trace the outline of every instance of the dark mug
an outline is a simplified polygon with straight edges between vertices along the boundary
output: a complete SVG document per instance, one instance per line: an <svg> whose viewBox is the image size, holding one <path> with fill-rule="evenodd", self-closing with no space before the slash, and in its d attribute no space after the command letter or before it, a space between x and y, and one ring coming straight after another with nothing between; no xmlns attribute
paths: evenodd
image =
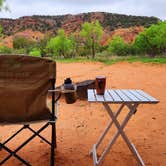
<svg viewBox="0 0 166 166"><path fill-rule="evenodd" d="M64 80L64 86L63 87L66 92L64 93L66 102L67 104L71 104L75 103L77 99L76 88L77 88L76 85L73 84L71 79L69 78L68 78Z"/></svg>
<svg viewBox="0 0 166 166"><path fill-rule="evenodd" d="M106 77L104 76L97 76L95 81L95 85L96 91L98 95L104 95L106 83Z"/></svg>
<svg viewBox="0 0 166 166"><path fill-rule="evenodd" d="M67 104L72 104L76 102L77 98L77 96L76 91L73 92L65 93L65 100Z"/></svg>

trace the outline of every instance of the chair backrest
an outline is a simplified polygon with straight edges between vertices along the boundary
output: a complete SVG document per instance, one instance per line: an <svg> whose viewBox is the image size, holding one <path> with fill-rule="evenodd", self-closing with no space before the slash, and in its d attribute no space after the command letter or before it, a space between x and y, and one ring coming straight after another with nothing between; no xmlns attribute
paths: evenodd
<svg viewBox="0 0 166 166"><path fill-rule="evenodd" d="M52 88L51 80L56 78L56 63L52 61L47 59L28 56L18 55L0 55L0 123L10 123L29 122L50 119L50 111L47 106L47 101L46 103L48 89Z"/></svg>

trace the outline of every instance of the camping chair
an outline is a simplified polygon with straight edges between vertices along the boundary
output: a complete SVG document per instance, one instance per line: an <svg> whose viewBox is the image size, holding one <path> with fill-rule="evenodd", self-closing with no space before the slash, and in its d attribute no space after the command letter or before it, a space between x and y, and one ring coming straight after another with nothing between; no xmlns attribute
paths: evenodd
<svg viewBox="0 0 166 166"><path fill-rule="evenodd" d="M53 166L54 164L54 150L56 146L56 120L57 118L55 113L57 109L57 102L61 95L58 95L55 101L55 91L56 71L56 63L52 61L47 59L27 56L19 55L0 55L0 125L15 124L23 124L23 127L16 132L10 137L5 141L0 143L0 153L2 149L9 153L7 157L0 161L0 165L2 165L9 159L13 156L19 160L26 165L30 166L31 164L16 153L19 151L28 143L37 136L41 138L44 142L48 143L51 147L50 161L50 165ZM26 129L27 129L33 133L33 135L26 139L20 146L13 150L7 147L7 143L13 139L17 135ZM39 134L51 124L51 141L48 140ZM48 89L51 89L52 97L52 110L50 111L46 103ZM36 131L30 127L30 124L42 121L46 121L42 127ZM0 136L3 134L0 132Z"/></svg>

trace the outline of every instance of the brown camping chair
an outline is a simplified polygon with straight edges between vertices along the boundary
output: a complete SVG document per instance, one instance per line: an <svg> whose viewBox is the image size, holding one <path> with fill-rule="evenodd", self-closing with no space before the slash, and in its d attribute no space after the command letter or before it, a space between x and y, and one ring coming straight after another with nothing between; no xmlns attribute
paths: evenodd
<svg viewBox="0 0 166 166"><path fill-rule="evenodd" d="M19 160L26 165L30 166L31 164L16 153L21 149L34 138L37 136L47 143L51 146L51 152L50 165L53 166L54 164L54 150L56 146L56 119L57 119L55 114L56 110L57 102L60 96L59 95L55 101L55 92L51 90L52 94L52 110L50 111L47 106L46 102L48 89L55 90L56 72L56 63L52 61L47 59L27 56L19 55L0 55L0 125L15 124L23 124L23 127L15 133L5 141L0 143L0 149L3 149L9 153L7 157L0 161L0 165L2 165L9 159L13 156ZM34 134L28 138L18 147L14 151L8 148L6 144L14 138L17 134L26 129L28 129ZM39 134L45 129L51 124L51 142ZM46 122L40 129L36 131L29 126L34 122L40 122L44 120ZM0 132L0 136L3 134Z"/></svg>

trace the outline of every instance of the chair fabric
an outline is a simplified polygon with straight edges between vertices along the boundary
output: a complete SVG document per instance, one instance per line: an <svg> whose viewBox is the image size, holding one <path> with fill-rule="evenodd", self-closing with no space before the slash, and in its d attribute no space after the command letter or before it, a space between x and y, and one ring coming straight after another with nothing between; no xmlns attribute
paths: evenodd
<svg viewBox="0 0 166 166"><path fill-rule="evenodd" d="M50 119L50 110L48 109L46 101L48 89L52 87L50 79L56 79L56 63L48 59L32 57L31 56L15 55L0 55L0 123L11 123L30 122L42 120L46 120Z"/></svg>

